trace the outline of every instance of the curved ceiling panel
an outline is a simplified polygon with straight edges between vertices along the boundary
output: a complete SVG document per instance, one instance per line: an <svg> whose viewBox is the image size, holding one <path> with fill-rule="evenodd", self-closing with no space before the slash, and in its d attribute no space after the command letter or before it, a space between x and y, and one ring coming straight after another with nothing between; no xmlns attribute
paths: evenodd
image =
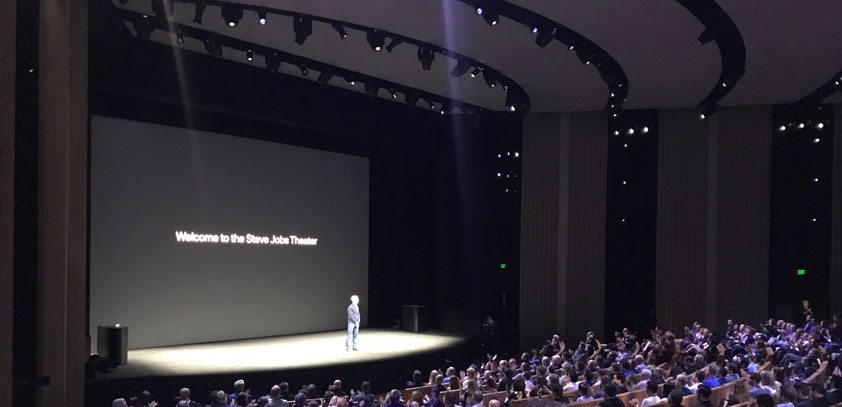
<svg viewBox="0 0 842 407"><path fill-rule="evenodd" d="M500 71L519 84L530 97L532 111L600 110L605 107L607 86L593 65L585 65L558 40L540 49L528 27L504 17L493 28L463 0L371 0L352 2L345 0L286 0L282 9L345 21L392 32L461 53ZM659 108L694 107L704 100L718 81L722 65L719 48L715 42L699 45L698 38L706 26L677 0L569 0L507 0L513 4L542 15L583 35L610 54L624 71L630 85L626 108ZM842 12L842 3L837 1L795 2L788 0L747 1L739 0L716 0L719 5L734 22L746 45L746 73L721 102L725 104L764 104L793 102L813 91L842 67L842 32L835 21ZM491 89L480 79L449 77L456 60L436 57L430 71L421 70L416 47L400 45L391 52L372 53L362 33L349 32L350 38L342 41L329 25L313 24L313 35L302 45L294 43L291 17L273 17L265 27L258 26L254 13L247 13L238 28L226 28L217 10L209 5L202 29L238 38L493 110L504 110L505 91L499 87ZM176 20L185 24L192 24L193 5L176 1ZM122 5L116 6L151 13L150 0L129 0ZM276 0L230 0L261 7L280 7Z"/></svg>
<svg viewBox="0 0 842 407"><path fill-rule="evenodd" d="M694 107L709 93L716 82L720 72L720 56L715 44L699 45L696 39L705 27L689 12L676 1L652 0L618 1L614 0L565 1L548 0L510 0L516 3L562 23L597 43L615 58L623 68L632 86L625 107L632 108Z"/></svg>
<svg viewBox="0 0 842 407"><path fill-rule="evenodd" d="M839 26L839 19L842 14L842 1L828 1L793 2L786 0L767 0L762 2L738 0L717 0L739 28L747 47L746 74L738 85L723 100L723 104L736 105L788 103L795 102L824 83L842 68L842 30Z"/></svg>

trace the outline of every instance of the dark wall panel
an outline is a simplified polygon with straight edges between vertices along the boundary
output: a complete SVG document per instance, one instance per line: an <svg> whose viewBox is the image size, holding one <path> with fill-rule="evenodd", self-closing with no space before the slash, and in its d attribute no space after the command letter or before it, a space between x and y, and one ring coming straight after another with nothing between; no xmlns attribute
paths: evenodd
<svg viewBox="0 0 842 407"><path fill-rule="evenodd" d="M15 98L15 62L16 0L0 0L0 348L6 350L0 354L0 394L12 395L12 352L8 351L12 349L13 303L13 257L14 205L14 172Z"/></svg>
<svg viewBox="0 0 842 407"><path fill-rule="evenodd" d="M681 332L681 328L694 320L705 320L705 300L707 221L708 149L707 122L699 122L693 109L661 110L659 132L656 245L656 314L660 328Z"/></svg>
<svg viewBox="0 0 842 407"><path fill-rule="evenodd" d="M559 202L558 178L560 173L559 160L561 114L542 114L530 114L524 119L522 179L520 302L519 321L521 346L537 345L552 334L556 327L556 284Z"/></svg>
<svg viewBox="0 0 842 407"><path fill-rule="evenodd" d="M831 241L830 300L830 312L837 312L842 311L842 291L842 105L834 105L834 118L832 180L832 208L831 220L832 224Z"/></svg>
<svg viewBox="0 0 842 407"><path fill-rule="evenodd" d="M724 327L725 320L732 318L739 321L754 323L764 320L768 315L769 231L770 205L771 117L771 109L767 107L731 107L722 109L720 113L718 190L717 265L717 306L716 320L707 322L718 328Z"/></svg>
<svg viewBox="0 0 842 407"><path fill-rule="evenodd" d="M581 336L588 331L595 331L598 337L602 337L604 320L605 260L607 150L607 118L604 112L572 113L570 122L569 209L569 220L567 268L567 317L566 336Z"/></svg>

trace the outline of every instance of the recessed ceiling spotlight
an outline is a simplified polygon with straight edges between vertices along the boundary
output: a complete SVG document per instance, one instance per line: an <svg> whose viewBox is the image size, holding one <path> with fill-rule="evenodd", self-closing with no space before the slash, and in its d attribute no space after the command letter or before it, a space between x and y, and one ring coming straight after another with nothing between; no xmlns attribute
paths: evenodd
<svg viewBox="0 0 842 407"><path fill-rule="evenodd" d="M220 9L222 17L228 26L232 28L237 26L239 22L243 16L243 7L239 5L233 4L223 4Z"/></svg>
<svg viewBox="0 0 842 407"><path fill-rule="evenodd" d="M264 26L267 22L267 10L263 9L262 9L258 11L258 19L259 25Z"/></svg>
<svg viewBox="0 0 842 407"><path fill-rule="evenodd" d="M373 51L377 52L381 51L385 43L385 35L381 32L377 30L371 30L367 32L367 41L370 47Z"/></svg>

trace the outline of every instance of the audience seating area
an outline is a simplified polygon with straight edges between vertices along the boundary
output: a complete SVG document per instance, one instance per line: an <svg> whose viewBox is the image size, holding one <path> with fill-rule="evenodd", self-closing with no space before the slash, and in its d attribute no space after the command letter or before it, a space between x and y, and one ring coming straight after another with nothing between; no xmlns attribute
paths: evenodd
<svg viewBox="0 0 842 407"><path fill-rule="evenodd" d="M525 407L529 406L616 407L842 407L842 388L840 318L837 313L831 320L817 322L808 316L803 324L771 320L758 326L728 322L726 333L718 334L698 323L685 327L682 338L669 331L653 330L642 340L625 330L616 334L613 342L600 342L591 331L575 346L567 346L557 335L535 349L505 359L489 354L479 362L460 370L453 367L431 371L428 377L416 370L406 388L382 394L371 394L369 382L345 393L340 380L333 381L322 397L314 384L304 386L294 394L286 383L275 386L265 396L253 397L242 381L235 382L232 394L219 389L211 393L208 406L215 407L458 407ZM182 389L180 395L161 403L162 406L193 407L206 405L191 398L189 389ZM157 405L147 392L134 403L145 407ZM116 399L113 407L125 406L125 399Z"/></svg>

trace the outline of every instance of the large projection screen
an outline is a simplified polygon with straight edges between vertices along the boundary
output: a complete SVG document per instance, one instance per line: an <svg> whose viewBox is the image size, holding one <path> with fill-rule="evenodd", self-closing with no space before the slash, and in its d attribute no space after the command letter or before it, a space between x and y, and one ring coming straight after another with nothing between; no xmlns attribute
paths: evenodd
<svg viewBox="0 0 842 407"><path fill-rule="evenodd" d="M96 326L118 324L128 326L130 349L341 329L346 327L346 310L351 294L360 295L364 326L368 283L369 161L365 158L239 137L98 116L91 117L90 222L90 326L93 352L96 348Z"/></svg>

